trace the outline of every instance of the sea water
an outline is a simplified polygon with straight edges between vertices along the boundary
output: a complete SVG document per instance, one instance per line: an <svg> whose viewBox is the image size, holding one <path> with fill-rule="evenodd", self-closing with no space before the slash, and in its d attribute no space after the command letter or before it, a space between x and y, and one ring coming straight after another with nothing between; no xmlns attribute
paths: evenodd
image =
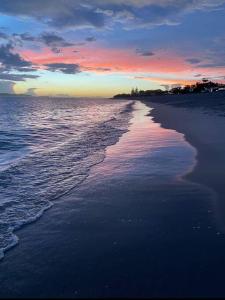
<svg viewBox="0 0 225 300"><path fill-rule="evenodd" d="M103 160L106 147L117 142L119 138L128 128L132 101L118 101L99 99L71 99L36 97L11 97L0 97L0 229L0 257L3 257L4 251L16 244L17 240L14 230L40 217L45 210L51 207L52 201L66 193L83 181L88 175L90 168Z"/></svg>

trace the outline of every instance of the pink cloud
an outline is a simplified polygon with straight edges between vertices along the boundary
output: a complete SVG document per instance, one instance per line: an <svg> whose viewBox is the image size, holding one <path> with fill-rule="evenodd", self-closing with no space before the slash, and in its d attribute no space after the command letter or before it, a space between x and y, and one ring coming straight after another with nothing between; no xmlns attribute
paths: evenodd
<svg viewBox="0 0 225 300"><path fill-rule="evenodd" d="M79 47L79 52L74 52L74 49L70 48L64 49L60 54L53 53L49 48L44 48L42 52L24 51L20 53L24 58L40 66L45 64L58 63L79 64L82 70L97 73L111 72L130 73L152 73L177 75L175 79L165 78L165 79L149 77L144 79L169 84L176 82L180 82L182 84L191 83L196 81L200 78L194 78L194 74L200 73L204 74L204 77L211 76L219 76L225 74L225 68L198 68L187 62L185 57L172 53L159 51L154 56L140 56L133 50L101 48L97 47Z"/></svg>
<svg viewBox="0 0 225 300"><path fill-rule="evenodd" d="M31 60L34 64L65 63L78 63L85 68L87 67L95 69L102 68L110 68L114 72L161 72L165 73L176 72L181 72L188 69L189 65L181 58L171 54L166 56L162 52L150 57L148 56L139 56L132 50L131 50L100 48L87 48L80 48L79 52L73 52L73 49L64 49L62 53L58 54L54 53L47 48L43 49L42 52L24 51L20 54L25 58Z"/></svg>

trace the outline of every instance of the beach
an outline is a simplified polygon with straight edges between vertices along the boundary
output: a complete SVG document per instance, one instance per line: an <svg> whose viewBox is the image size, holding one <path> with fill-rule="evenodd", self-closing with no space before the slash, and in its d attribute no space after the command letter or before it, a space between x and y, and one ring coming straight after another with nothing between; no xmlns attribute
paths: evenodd
<svg viewBox="0 0 225 300"><path fill-rule="evenodd" d="M180 96L180 103L179 100L179 96L168 96L166 100L166 104L151 102L150 107L154 108L151 114L156 122L160 122L163 127L173 129L185 135L185 139L197 150L196 160L197 158L197 163L193 171L185 177L194 182L200 183L213 189L216 194L215 210L217 211L217 216L216 218L220 227L220 230L224 232L225 228L224 218L225 212L225 190L224 186L225 168L225 159L224 155L225 151L225 142L223 137L225 129L224 114L225 113L224 104L225 94L221 93L215 94L209 94L197 95L197 97L189 95L185 97Z"/></svg>
<svg viewBox="0 0 225 300"><path fill-rule="evenodd" d="M0 0L0 299L148 299L225 298L225 141L224 137L225 127L225 0L138 0L38 0Z"/></svg>
<svg viewBox="0 0 225 300"><path fill-rule="evenodd" d="M88 177L76 188L54 201L54 205L36 222L23 227L16 233L19 238L19 244L7 252L0 264L0 273L1 297L40 298L45 297L90 298L115 297L180 297L225 296L225 290L223 281L225 270L224 252L225 238L221 226L222 210L218 211L219 202L214 186L203 180L201 158L198 146L189 135L194 132L197 140L205 126L204 117L200 118L197 111L198 127L186 125L190 132L180 127L185 117L191 116L193 126L195 112L186 112L182 115L180 109L170 106L146 104L136 101L133 107L133 115L128 129L115 144L107 147L104 161L93 167ZM214 173L214 177L222 174ZM207 166L203 173L207 172Z"/></svg>

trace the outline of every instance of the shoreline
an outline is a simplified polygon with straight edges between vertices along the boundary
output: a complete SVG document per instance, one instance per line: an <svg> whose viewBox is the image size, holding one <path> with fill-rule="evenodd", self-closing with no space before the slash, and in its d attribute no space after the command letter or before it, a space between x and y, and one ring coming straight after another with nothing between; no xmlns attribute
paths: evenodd
<svg viewBox="0 0 225 300"><path fill-rule="evenodd" d="M196 183L202 184L214 191L217 199L215 202L215 208L217 212L217 216L216 216L221 232L225 232L225 189L224 185L225 171L225 159L224 155L225 151L225 142L222 137L225 131L225 120L224 116L218 114L214 111L206 111L202 108L185 106L181 107L174 106L171 104L164 104L148 101L144 101L145 104L153 108L150 114L155 122L159 122L163 128L172 129L183 134L185 138L196 150L196 164L192 171L185 176L186 179Z"/></svg>
<svg viewBox="0 0 225 300"><path fill-rule="evenodd" d="M17 247L11 249L0 263L0 296L8 298L52 297L63 298L112 298L122 297L126 298L167 297L201 297L206 295L217 296L225 295L223 278L225 268L224 255L225 240L223 235L217 235L218 230L212 217L208 212L211 208L212 196L205 187L186 180L185 175L194 163L194 154L193 149L180 133L163 127L149 116L150 108L137 100L133 113L133 117L128 131L122 135L117 144L107 148L105 160L91 169L90 175L79 187L56 201L54 206L43 215L37 222L24 227L18 233L20 241Z"/></svg>
<svg viewBox="0 0 225 300"><path fill-rule="evenodd" d="M111 130L114 134L110 137L112 138L105 139L98 149L86 156L90 160L83 168L83 172L79 171L82 173L80 177L75 173L71 173L69 177L73 176L73 183L64 190L63 190L49 198L43 199L44 205L37 210L35 214L25 214L24 218L20 220L14 225L8 225L8 230L0 232L0 237L7 237L6 243L2 246L3 243L1 239L0 256L0 261L4 259L5 253L9 251L14 247L18 245L19 240L17 232L25 226L37 221L42 217L44 213L52 207L56 201L65 195L78 187L88 177L90 172L93 167L100 163L104 161L105 157L105 152L108 147L113 145L117 143L122 135L128 131L129 124L132 113L132 107L135 101L129 102L128 100L118 115L118 118L112 118L104 122L103 125L107 124ZM22 208L26 213L26 206ZM104 133L104 129L102 129L102 133ZM92 160L91 158L95 156ZM82 162L82 158L80 161ZM9 165L10 168L10 162Z"/></svg>
<svg viewBox="0 0 225 300"><path fill-rule="evenodd" d="M175 95L176 94L168 95L157 95L149 97L148 96L144 97L126 97L119 99L114 99L115 101L124 100L124 99L129 100L138 100L146 104L151 103L170 105L176 107L180 107L194 109L198 108L203 110L208 113L215 113L219 115L225 116L225 92L221 92L207 93L195 93Z"/></svg>

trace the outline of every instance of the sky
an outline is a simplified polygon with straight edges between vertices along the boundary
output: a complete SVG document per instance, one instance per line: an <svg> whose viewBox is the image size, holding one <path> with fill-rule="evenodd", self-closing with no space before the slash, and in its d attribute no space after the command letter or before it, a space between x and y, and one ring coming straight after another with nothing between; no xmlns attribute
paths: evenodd
<svg viewBox="0 0 225 300"><path fill-rule="evenodd" d="M128 92L133 88L146 89L166 89L179 85L191 84L204 78L208 78L220 82L225 82L225 0L90 0L0 0L0 92L46 96L105 97L110 97L117 93Z"/></svg>

